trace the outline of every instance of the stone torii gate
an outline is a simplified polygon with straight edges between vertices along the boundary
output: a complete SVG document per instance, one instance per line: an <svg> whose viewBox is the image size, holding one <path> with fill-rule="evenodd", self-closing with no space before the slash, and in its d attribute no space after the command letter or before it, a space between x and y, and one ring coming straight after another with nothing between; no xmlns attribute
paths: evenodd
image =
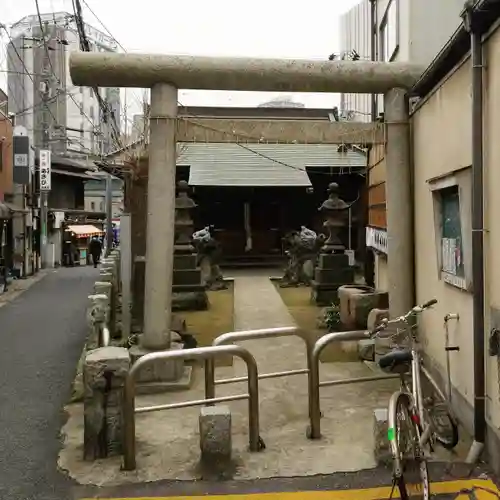
<svg viewBox="0 0 500 500"><path fill-rule="evenodd" d="M423 72L423 68L412 64L356 61L324 61L178 56L73 52L70 59L70 72L75 85L83 86L151 88L151 107L150 126L146 269L145 274L145 299L143 348L151 350L164 350L170 347L170 314L173 266L176 147L176 130L178 89L223 90L280 92L315 92L384 94L386 130L386 179L387 201L389 291L391 315L401 315L413 306L413 238L408 111L406 97L406 92ZM343 125L332 123L332 127Z"/></svg>

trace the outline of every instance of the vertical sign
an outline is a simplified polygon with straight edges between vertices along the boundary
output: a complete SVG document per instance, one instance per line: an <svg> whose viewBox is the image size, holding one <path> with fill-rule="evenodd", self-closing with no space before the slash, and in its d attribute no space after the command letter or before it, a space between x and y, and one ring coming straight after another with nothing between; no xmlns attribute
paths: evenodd
<svg viewBox="0 0 500 500"><path fill-rule="evenodd" d="M30 163L29 159L30 151L30 140L28 136L24 135L13 135L13 181L15 184L28 185L30 184Z"/></svg>
<svg viewBox="0 0 500 500"><path fill-rule="evenodd" d="M48 150L40 150L39 161L40 190L41 191L51 191L51 152Z"/></svg>

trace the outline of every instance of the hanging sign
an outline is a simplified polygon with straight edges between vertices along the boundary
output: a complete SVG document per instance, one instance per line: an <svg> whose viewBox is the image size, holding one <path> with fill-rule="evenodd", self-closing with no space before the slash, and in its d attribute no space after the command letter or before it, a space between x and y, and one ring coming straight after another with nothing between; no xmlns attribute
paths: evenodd
<svg viewBox="0 0 500 500"><path fill-rule="evenodd" d="M40 187L40 191L51 191L51 154L50 150L40 150L39 161L39 171Z"/></svg>
<svg viewBox="0 0 500 500"><path fill-rule="evenodd" d="M30 141L25 127L18 126L14 128L13 143L13 183L24 185L29 185L30 181L29 154L30 156Z"/></svg>

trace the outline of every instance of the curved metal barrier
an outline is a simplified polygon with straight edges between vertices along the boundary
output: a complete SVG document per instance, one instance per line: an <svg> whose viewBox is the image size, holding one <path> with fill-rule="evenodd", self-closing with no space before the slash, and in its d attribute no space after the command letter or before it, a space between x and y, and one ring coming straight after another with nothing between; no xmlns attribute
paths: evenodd
<svg viewBox="0 0 500 500"><path fill-rule="evenodd" d="M232 345L223 345L182 350L164 351L149 353L137 360L132 367L126 379L124 391L123 408L123 422L124 428L123 453L124 457L123 470L135 470L136 464L135 413L140 413L197 406L244 399L248 399L249 423L249 443L250 451L256 452L262 449L259 433L259 407L258 374L256 361L249 351L240 346ZM246 363L248 372L248 393L218 398L205 399L153 406L149 407L135 408L135 378L138 372L146 366L160 360L185 359L200 359L211 360L222 355L232 355L240 358Z"/></svg>
<svg viewBox="0 0 500 500"><path fill-rule="evenodd" d="M309 400L310 406L309 411L310 425L307 431L307 437L310 439L321 439L321 419L320 396L320 387L345 385L356 383L398 378L400 375L377 375L371 376L336 380L324 381L319 381L319 370L320 356L323 350L329 345L336 342L347 341L357 341L370 338L368 331L364 330L357 331L335 332L323 336L315 343L312 354L311 369L309 380Z"/></svg>
<svg viewBox="0 0 500 500"><path fill-rule="evenodd" d="M213 341L213 346L219 346L231 343L255 339L260 339L275 338L289 336L295 336L299 337L305 342L306 350L307 368L261 374L259 374L259 379L264 379L279 378L303 374L307 374L310 378L312 355L314 344L310 339L308 335L295 327L279 327L277 328L262 329L243 331L238 331L222 334ZM213 359L207 359L205 363L205 398L210 399L215 398L215 385L220 385L247 381L247 377L237 377L226 379L215 380L215 365ZM312 406L309 400L309 408ZM308 384L310 387L310 380Z"/></svg>

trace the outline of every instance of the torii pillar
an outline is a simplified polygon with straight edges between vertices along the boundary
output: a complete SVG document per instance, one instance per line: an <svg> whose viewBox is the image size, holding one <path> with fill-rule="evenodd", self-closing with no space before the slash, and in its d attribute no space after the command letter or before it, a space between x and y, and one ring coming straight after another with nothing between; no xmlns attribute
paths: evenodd
<svg viewBox="0 0 500 500"><path fill-rule="evenodd" d="M359 61L324 61L206 57L73 52L70 57L70 71L74 85L85 86L151 88L150 155L148 190L147 239L145 281L145 298L143 348L151 350L161 350L170 348L170 333L174 235L176 145L175 130L177 110L177 89L224 90L277 92L316 92L386 94L386 115L392 119L387 123L387 149L388 171L399 170L387 174L387 207L388 213L390 305L391 314L400 315L412 307L413 285L412 222L408 120L408 115L400 112L404 107L405 91L414 84L423 71L422 67L414 64ZM345 137L343 142L349 142L349 137ZM343 125L331 123L332 127ZM395 92L391 89L403 89Z"/></svg>

